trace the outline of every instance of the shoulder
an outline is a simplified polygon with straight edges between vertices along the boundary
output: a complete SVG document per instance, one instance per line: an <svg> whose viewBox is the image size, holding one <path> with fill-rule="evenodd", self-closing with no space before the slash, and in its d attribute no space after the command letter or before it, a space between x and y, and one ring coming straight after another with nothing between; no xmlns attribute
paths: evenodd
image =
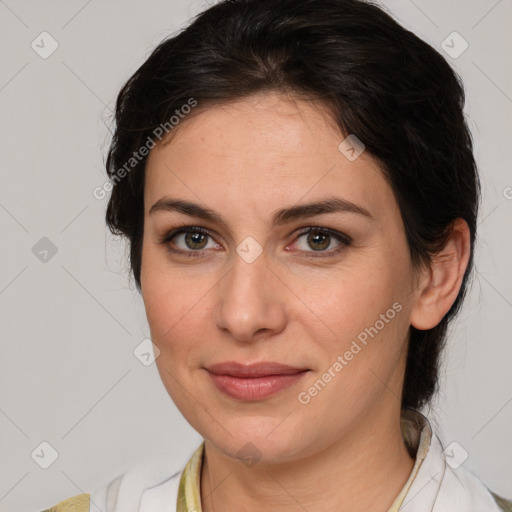
<svg viewBox="0 0 512 512"><path fill-rule="evenodd" d="M424 512L428 510L435 512L473 512L477 511L494 512L512 512L512 503L507 499L492 492L484 482L464 464L467 455L461 447L451 443L445 447L435 432L431 430L430 425L425 424L423 431L428 442L425 456L399 510L403 512Z"/></svg>
<svg viewBox="0 0 512 512"><path fill-rule="evenodd" d="M90 506L90 494L85 493L67 499L58 503L58 504L41 512L89 512Z"/></svg>
<svg viewBox="0 0 512 512"><path fill-rule="evenodd" d="M496 494L472 471L466 467L447 462L447 456L445 452L441 452L439 459L439 473L431 473L429 477L434 477L434 481L439 481L438 493L434 500L435 506L433 510L441 512L448 512L452 510L457 510L463 512L470 512L474 510L484 510L490 512L512 512L512 503L506 499Z"/></svg>
<svg viewBox="0 0 512 512"><path fill-rule="evenodd" d="M462 467L455 469L447 465L444 484L441 488L439 499L440 509L443 510L449 506L455 505L462 508L459 510L478 510L512 512L512 502L493 492L476 474L469 470Z"/></svg>
<svg viewBox="0 0 512 512"><path fill-rule="evenodd" d="M182 472L177 470L174 462L167 459L155 458L130 468L116 478L96 488L90 495L90 508L88 512L123 512L142 509L153 510L153 503L162 501L162 507L167 503L165 510L170 510L168 504L177 501L179 480Z"/></svg>
<svg viewBox="0 0 512 512"><path fill-rule="evenodd" d="M121 473L114 477L106 480L85 493L71 497L40 512L124 512L142 510L149 512L165 510L169 512L175 512L174 508L169 508L170 503L177 504L178 490L184 466L182 457L174 457L167 454L160 454L141 460L135 465L125 468Z"/></svg>
<svg viewBox="0 0 512 512"><path fill-rule="evenodd" d="M123 512L141 510L156 511L169 510L169 503L177 503L178 489L182 471L173 470L168 461L154 461L132 467L118 477L99 486L91 492L71 497L41 512Z"/></svg>

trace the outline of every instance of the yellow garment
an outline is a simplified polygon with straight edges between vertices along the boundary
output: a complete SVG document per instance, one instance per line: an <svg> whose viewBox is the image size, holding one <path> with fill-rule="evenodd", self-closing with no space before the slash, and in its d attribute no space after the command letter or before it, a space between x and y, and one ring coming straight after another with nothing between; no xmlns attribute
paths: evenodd
<svg viewBox="0 0 512 512"><path fill-rule="evenodd" d="M81 494L71 498L67 499L48 509L42 512L89 512L90 502L90 494L86 493L87 494Z"/></svg>

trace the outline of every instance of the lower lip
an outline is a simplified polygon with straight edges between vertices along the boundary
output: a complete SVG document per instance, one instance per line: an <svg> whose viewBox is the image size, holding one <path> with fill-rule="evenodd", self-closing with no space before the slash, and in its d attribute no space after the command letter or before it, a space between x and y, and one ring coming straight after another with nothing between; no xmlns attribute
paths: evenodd
<svg viewBox="0 0 512 512"><path fill-rule="evenodd" d="M279 375L273 375L251 378L242 378L225 375L218 375L209 373L216 387L221 391L232 398L243 400L262 400L271 396L297 383L308 371L303 371L295 374Z"/></svg>

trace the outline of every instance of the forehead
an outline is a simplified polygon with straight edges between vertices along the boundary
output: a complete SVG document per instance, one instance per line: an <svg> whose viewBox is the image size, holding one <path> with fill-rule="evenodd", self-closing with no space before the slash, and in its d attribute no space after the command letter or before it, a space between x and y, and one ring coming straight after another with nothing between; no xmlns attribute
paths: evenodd
<svg viewBox="0 0 512 512"><path fill-rule="evenodd" d="M372 157L364 152L353 161L338 147L346 137L339 130L326 106L318 102L299 100L280 94L268 93L228 103L204 108L176 127L169 144L160 144L151 150L146 166L145 205L146 212L164 193L206 203L213 209L227 209L231 207L264 209L265 205L274 210L286 204L320 199L327 194L337 194L350 201L362 203L370 210L382 207L388 201L394 202L393 195L378 165Z"/></svg>

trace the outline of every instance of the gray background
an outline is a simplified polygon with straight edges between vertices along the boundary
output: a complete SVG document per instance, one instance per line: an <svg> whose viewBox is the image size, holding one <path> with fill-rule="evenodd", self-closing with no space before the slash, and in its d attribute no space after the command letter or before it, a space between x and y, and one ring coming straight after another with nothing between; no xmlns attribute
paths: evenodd
<svg viewBox="0 0 512 512"><path fill-rule="evenodd" d="M181 416L163 388L155 366L144 366L132 352L149 333L142 302L129 279L126 246L107 232L104 223L105 200L96 200L91 191L104 183L103 162L109 135L107 126L118 90L158 43L208 4L203 1L44 1L0 0L0 44L3 52L0 73L1 142L0 253L1 356L0 361L0 510L16 512L39 510L62 499L94 488L144 459L168 452L177 472L202 440ZM456 30L470 45L457 59L446 56L464 79L468 96L467 113L474 137L483 186L477 258L478 271L465 307L453 328L443 368L442 390L429 415L441 430L440 437L447 444L456 440L470 455L464 463L498 492L512 497L512 401L510 323L512 308L511 177L512 41L510 34L512 0L447 1L389 0L383 4L405 25L442 52L441 42ZM45 60L30 46L43 30L49 32L60 46ZM58 458L47 470L40 467L51 454L47 448L32 453L45 440L58 452ZM40 242L46 236L58 250L43 263Z"/></svg>

